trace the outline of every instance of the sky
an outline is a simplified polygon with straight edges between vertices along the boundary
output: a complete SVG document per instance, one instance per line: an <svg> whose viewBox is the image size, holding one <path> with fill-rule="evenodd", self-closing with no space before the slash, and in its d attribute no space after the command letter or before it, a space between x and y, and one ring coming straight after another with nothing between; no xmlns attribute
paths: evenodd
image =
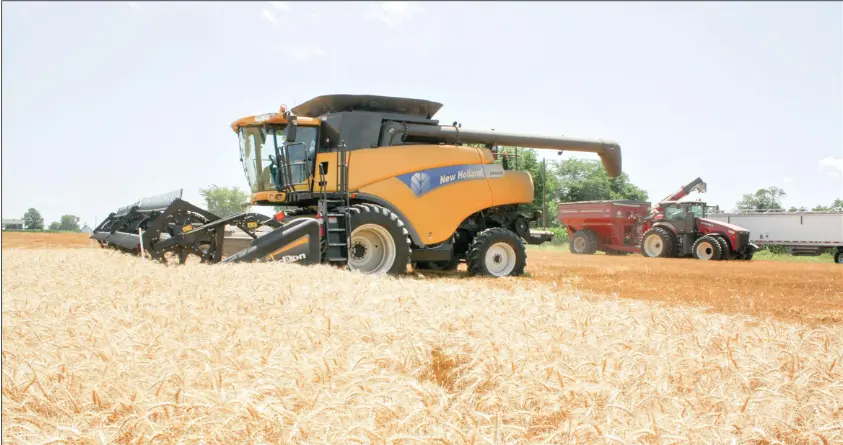
<svg viewBox="0 0 843 445"><path fill-rule="evenodd" d="M204 207L198 189L213 184L248 189L231 123L241 117L276 111L324 94L375 94L429 99L445 104L437 116L444 124L459 120L465 128L610 139L622 145L624 171L656 201L698 176L709 184L704 200L730 210L743 194L774 185L785 190L785 206L829 204L843 194L843 10L841 2L656 2L652 3L570 2L360 3L342 2L88 2L2 2L2 218L20 218L29 207L39 209L47 224L71 213L93 227L110 212L142 197L184 188L184 198ZM559 159L555 151L547 151L548 159Z"/></svg>

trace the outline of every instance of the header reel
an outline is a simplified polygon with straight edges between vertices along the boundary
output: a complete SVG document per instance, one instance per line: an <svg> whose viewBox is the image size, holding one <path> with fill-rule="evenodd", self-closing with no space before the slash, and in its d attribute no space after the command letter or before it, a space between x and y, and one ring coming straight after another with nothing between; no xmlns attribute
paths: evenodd
<svg viewBox="0 0 843 445"><path fill-rule="evenodd" d="M226 225L234 225L252 238L258 238L255 230L263 224L276 228L280 227L280 223L268 216L255 213L246 213L222 218L181 199L183 189L176 191L141 199L112 213L94 229L91 239L97 240L100 246L136 255L143 255L167 265L169 259L174 257L178 264L184 264L189 256L194 255L198 257L201 263L219 263L222 259L224 239Z"/></svg>

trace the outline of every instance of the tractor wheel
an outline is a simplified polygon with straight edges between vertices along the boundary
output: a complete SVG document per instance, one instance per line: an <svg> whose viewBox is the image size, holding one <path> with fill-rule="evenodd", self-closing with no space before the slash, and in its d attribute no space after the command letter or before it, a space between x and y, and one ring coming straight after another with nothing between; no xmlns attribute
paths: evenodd
<svg viewBox="0 0 843 445"><path fill-rule="evenodd" d="M381 206L370 204L356 204L350 207L350 248L348 262L349 268L365 274L386 274L393 275L406 273L411 254L409 234L404 224L395 213Z"/></svg>
<svg viewBox="0 0 843 445"><path fill-rule="evenodd" d="M722 236L714 236L720 245L721 251L721 255L720 260L731 260L732 258L731 251L729 246L729 242Z"/></svg>
<svg viewBox="0 0 843 445"><path fill-rule="evenodd" d="M701 260L714 260L712 261L720 260L722 252L721 246L716 237L708 235L706 235L697 239L694 243L692 249L694 258Z"/></svg>
<svg viewBox="0 0 843 445"><path fill-rule="evenodd" d="M473 275L500 277L507 276L518 276L523 275L526 264L526 250L522 241L514 232L502 228L494 227L483 231L476 236L470 245L467 256L468 272Z"/></svg>
<svg viewBox="0 0 843 445"><path fill-rule="evenodd" d="M570 241L569 248L572 254L593 254L596 252L598 245L598 239L596 233L587 229L583 229L575 232Z"/></svg>
<svg viewBox="0 0 843 445"><path fill-rule="evenodd" d="M642 236L641 247L641 252L643 256L650 257L670 258L675 256L676 252L677 244L675 235L670 231L661 227L656 227L649 230Z"/></svg>

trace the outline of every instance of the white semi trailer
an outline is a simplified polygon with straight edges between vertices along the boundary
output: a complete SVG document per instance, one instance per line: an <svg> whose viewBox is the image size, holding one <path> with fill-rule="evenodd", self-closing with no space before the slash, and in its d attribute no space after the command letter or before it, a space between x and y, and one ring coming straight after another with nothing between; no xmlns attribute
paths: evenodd
<svg viewBox="0 0 843 445"><path fill-rule="evenodd" d="M834 248L834 261L839 264L843 264L843 212L766 212L764 213L716 213L707 215L708 218L737 225L750 231L750 241L760 246L767 245L781 245L787 247L792 255L817 255L830 248Z"/></svg>

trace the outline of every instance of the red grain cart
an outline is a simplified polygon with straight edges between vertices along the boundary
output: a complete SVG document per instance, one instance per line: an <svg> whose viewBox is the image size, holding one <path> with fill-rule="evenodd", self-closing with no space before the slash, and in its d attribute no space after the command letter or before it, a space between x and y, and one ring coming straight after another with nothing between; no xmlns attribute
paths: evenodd
<svg viewBox="0 0 843 445"><path fill-rule="evenodd" d="M571 252L577 254L592 254L599 251L614 255L621 255L640 252L640 240L642 235L643 221L648 215L650 208L650 202L627 200L615 201L589 201L565 203L559 203L557 218L566 227L570 240L569 244Z"/></svg>

